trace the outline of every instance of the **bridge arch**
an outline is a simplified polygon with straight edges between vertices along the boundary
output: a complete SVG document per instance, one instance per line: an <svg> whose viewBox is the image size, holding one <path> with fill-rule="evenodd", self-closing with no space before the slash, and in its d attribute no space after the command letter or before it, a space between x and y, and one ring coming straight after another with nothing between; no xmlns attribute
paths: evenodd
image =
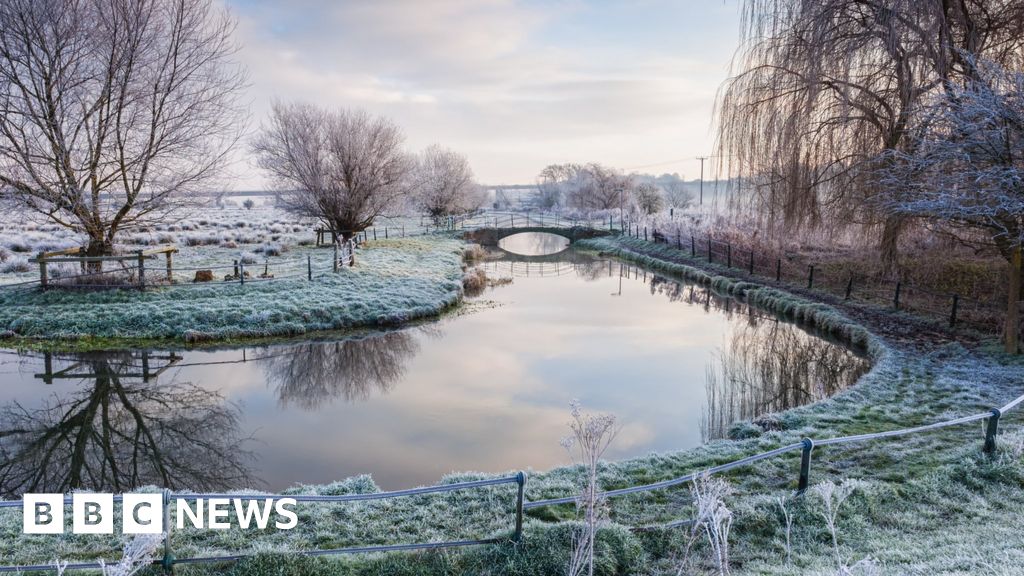
<svg viewBox="0 0 1024 576"><path fill-rule="evenodd" d="M547 233L560 236L569 240L570 244L578 240L606 236L610 232L584 227L556 227L534 226L524 226L522 227L484 227L464 232L465 239L479 244L483 246L498 246L499 240L515 234L531 232Z"/></svg>

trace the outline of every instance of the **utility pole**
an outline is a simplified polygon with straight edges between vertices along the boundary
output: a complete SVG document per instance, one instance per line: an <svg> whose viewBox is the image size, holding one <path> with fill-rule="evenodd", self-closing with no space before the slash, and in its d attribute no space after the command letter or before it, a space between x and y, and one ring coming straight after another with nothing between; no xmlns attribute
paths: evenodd
<svg viewBox="0 0 1024 576"><path fill-rule="evenodd" d="M708 159L708 156L704 156L702 157L697 157L701 164L700 173L700 184L699 205L702 205L703 201L703 190L704 168L704 161Z"/></svg>

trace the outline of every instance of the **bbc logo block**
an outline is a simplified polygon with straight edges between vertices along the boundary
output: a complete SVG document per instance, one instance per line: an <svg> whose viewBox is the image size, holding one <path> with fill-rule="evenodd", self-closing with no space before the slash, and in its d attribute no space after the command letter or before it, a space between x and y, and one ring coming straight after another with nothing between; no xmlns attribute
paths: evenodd
<svg viewBox="0 0 1024 576"><path fill-rule="evenodd" d="M76 534L113 534L116 511L113 494L93 493L77 493L72 495L71 511L72 532ZM65 529L65 507L63 494L25 494L23 498L23 532L27 534L62 534ZM121 525L123 534L158 534L163 532L162 494L124 494L122 504Z"/></svg>

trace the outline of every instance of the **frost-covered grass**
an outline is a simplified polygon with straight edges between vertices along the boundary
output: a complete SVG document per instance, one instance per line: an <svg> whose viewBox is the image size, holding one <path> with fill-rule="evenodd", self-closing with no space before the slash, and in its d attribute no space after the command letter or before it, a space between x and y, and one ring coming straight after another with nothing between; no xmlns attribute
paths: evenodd
<svg viewBox="0 0 1024 576"><path fill-rule="evenodd" d="M314 278L307 281L304 270L295 277L262 282L228 283L191 284L146 290L71 291L0 291L0 331L8 331L8 338L97 340L108 339L175 339L193 342L230 338L290 336L318 330L333 330L372 325L392 325L435 314L456 303L462 295L462 241L438 237L373 241L357 252L357 266L334 273L330 267L330 249L306 249L316 259Z"/></svg>
<svg viewBox="0 0 1024 576"><path fill-rule="evenodd" d="M871 557L882 574L1015 574L1024 566L1024 416L1018 411L1004 415L997 458L980 455L983 433L980 423L895 439L815 449L810 482L857 480L865 482L838 511L836 537L839 559L818 498L794 498L800 455L792 453L725 474L735 490L726 503L734 514L729 547L733 574L837 574L840 563L849 566ZM1024 361L992 351L949 344L927 348L887 342L828 307L779 292L709 275L706 281L718 289L730 291L865 346L876 364L857 385L827 400L734 426L731 439L715 441L695 449L602 464L598 480L604 490L669 479L809 437L817 439L913 426L985 411L1024 392ZM179 567L180 574L525 574L560 574L567 564L575 509L565 506L534 510L527 517L525 545L502 544L457 552L378 555L314 560L287 554L293 550L511 535L514 485L446 494L340 505L302 505L299 526L292 531L180 531L173 538L179 557L259 551L260 557L230 566ZM675 574L688 535L679 527L631 533L624 526L645 526L693 516L688 488L682 487L610 499L612 524L599 532L597 574ZM117 556L119 538L22 537L19 511L0 512L0 559L18 563ZM570 495L579 484L581 468L566 467L529 474L528 500ZM326 486L299 486L290 492L335 494L378 491L369 477L355 477ZM776 500L783 498L792 517L791 556L787 561L785 522ZM697 569L714 567L705 544L697 542ZM484 474L462 473L443 478L444 483L480 478ZM695 276L699 269L661 269Z"/></svg>

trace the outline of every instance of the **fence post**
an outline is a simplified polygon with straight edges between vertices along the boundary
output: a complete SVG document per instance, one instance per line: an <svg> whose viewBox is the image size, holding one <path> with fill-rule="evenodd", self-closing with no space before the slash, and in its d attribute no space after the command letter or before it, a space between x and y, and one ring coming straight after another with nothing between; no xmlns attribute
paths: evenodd
<svg viewBox="0 0 1024 576"><path fill-rule="evenodd" d="M372 229L373 233L373 238L375 242L377 239L376 231L375 227Z"/></svg>
<svg viewBox="0 0 1024 576"><path fill-rule="evenodd" d="M520 470L515 478L518 486L517 493L515 528L512 540L516 543L520 543L522 539L523 525L524 498L526 479L526 474Z"/></svg>
<svg viewBox="0 0 1024 576"><path fill-rule="evenodd" d="M691 257L695 258L696 257L695 246L695 239L694 235L691 234Z"/></svg>
<svg viewBox="0 0 1024 576"><path fill-rule="evenodd" d="M386 226L384 231L385 233L385 238L387 241L388 237L388 229Z"/></svg>
<svg viewBox="0 0 1024 576"><path fill-rule="evenodd" d="M145 259L142 250L138 250L136 251L138 266L138 284L140 289L144 289L145 285L145 267L144 263Z"/></svg>
<svg viewBox="0 0 1024 576"><path fill-rule="evenodd" d="M712 247L712 241L710 236L709 235L707 245L708 243L708 262L711 263L713 262Z"/></svg>
<svg viewBox="0 0 1024 576"><path fill-rule="evenodd" d="M954 328L956 324L957 320L958 304L959 298L958 294L952 294L952 302L949 323L950 328Z"/></svg>
<svg viewBox="0 0 1024 576"><path fill-rule="evenodd" d="M647 241L648 239L648 230L647 226L644 226L644 240Z"/></svg>
<svg viewBox="0 0 1024 576"><path fill-rule="evenodd" d="M244 259L239 259L239 277L240 285L244 285L245 280Z"/></svg>
<svg viewBox="0 0 1024 576"><path fill-rule="evenodd" d="M333 272L338 272L338 244L336 241L333 245Z"/></svg>
<svg viewBox="0 0 1024 576"><path fill-rule="evenodd" d="M853 282L853 274L849 277L845 292L844 300L850 300L852 292Z"/></svg>
<svg viewBox="0 0 1024 576"><path fill-rule="evenodd" d="M813 265L809 265L809 272L807 288L812 290L813 286L814 274L815 266Z"/></svg>
<svg viewBox="0 0 1024 576"><path fill-rule="evenodd" d="M998 431L998 423L1002 412L997 408L993 408L991 411L991 416L986 419L987 424L986 429L986 434L983 448L983 452L988 455L994 455L996 451L996 438Z"/></svg>
<svg viewBox="0 0 1024 576"><path fill-rule="evenodd" d="M47 264L45 258L45 251L40 251L37 257L37 261L39 265L40 275L40 284L43 289L47 288L48 283L47 268Z"/></svg>
<svg viewBox="0 0 1024 576"><path fill-rule="evenodd" d="M307 254L307 276L309 281L313 280L312 279L312 278L311 255Z"/></svg>
<svg viewBox="0 0 1024 576"><path fill-rule="evenodd" d="M749 266L749 273L752 277L754 274L754 251L752 250L750 251Z"/></svg>
<svg viewBox="0 0 1024 576"><path fill-rule="evenodd" d="M776 273L775 278L776 282L781 282L781 258L777 258L776 267Z"/></svg>
<svg viewBox="0 0 1024 576"><path fill-rule="evenodd" d="M169 283L173 283L173 272L172 251L168 250L165 254L166 254L166 270L167 280Z"/></svg>
<svg viewBox="0 0 1024 576"><path fill-rule="evenodd" d="M164 547L163 556L160 563L165 574L172 574L175 560L171 543L172 530L170 509L171 509L170 489L165 489L162 491L163 511L164 537Z"/></svg>
<svg viewBox="0 0 1024 576"><path fill-rule="evenodd" d="M894 295L894 308L898 310L899 306L901 287L901 282L897 282L896 285Z"/></svg>
<svg viewBox="0 0 1024 576"><path fill-rule="evenodd" d="M726 244L727 248L727 267L731 269L732 257L731 243Z"/></svg>
<svg viewBox="0 0 1024 576"><path fill-rule="evenodd" d="M803 494L807 489L809 482L809 475L811 459L811 454L814 447L814 443L812 439L805 437L802 441L803 445L802 449L800 471L797 494Z"/></svg>
<svg viewBox="0 0 1024 576"><path fill-rule="evenodd" d="M677 238L677 250L681 250L682 249L681 244L681 236L678 230L676 234Z"/></svg>

